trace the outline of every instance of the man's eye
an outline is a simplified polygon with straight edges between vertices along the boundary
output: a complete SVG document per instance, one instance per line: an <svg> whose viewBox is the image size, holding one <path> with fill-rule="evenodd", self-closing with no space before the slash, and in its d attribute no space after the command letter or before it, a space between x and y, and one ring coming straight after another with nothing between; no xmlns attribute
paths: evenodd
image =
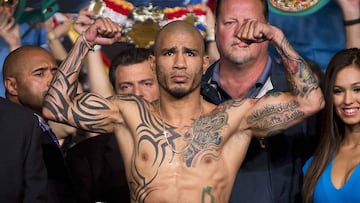
<svg viewBox="0 0 360 203"><path fill-rule="evenodd" d="M187 52L187 54L186 52L187 56L195 56L195 53L191 52Z"/></svg>
<svg viewBox="0 0 360 203"><path fill-rule="evenodd" d="M224 25L230 25L234 24L234 21L228 21L224 22Z"/></svg>
<svg viewBox="0 0 360 203"><path fill-rule="evenodd" d="M153 83L149 82L145 82L144 85L145 86L152 86Z"/></svg>
<svg viewBox="0 0 360 203"><path fill-rule="evenodd" d="M37 72L33 75L41 77L44 76L43 72Z"/></svg>
<svg viewBox="0 0 360 203"><path fill-rule="evenodd" d="M166 56L170 56L174 55L174 52L172 51L168 51L163 54Z"/></svg>
<svg viewBox="0 0 360 203"><path fill-rule="evenodd" d="M128 85L122 85L121 84L120 89L123 90L130 88L130 86Z"/></svg>

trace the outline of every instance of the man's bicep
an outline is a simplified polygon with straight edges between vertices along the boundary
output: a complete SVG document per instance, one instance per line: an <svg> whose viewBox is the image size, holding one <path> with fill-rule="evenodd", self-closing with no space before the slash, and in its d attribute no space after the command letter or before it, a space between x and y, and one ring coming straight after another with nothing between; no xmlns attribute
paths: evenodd
<svg viewBox="0 0 360 203"><path fill-rule="evenodd" d="M116 105L110 100L101 97L95 94L89 93L84 93L76 96L71 100L67 100L67 98L61 98L60 99L61 95L53 95L47 99L44 105L44 112L45 116L52 120L60 122L69 124L79 129L98 133L102 133L113 132L114 128L114 123L122 121L121 115ZM60 101L62 102L55 102Z"/></svg>
<svg viewBox="0 0 360 203"><path fill-rule="evenodd" d="M245 119L246 124L251 131L254 136L262 137L271 135L276 134L281 131L299 122L305 118L305 113L301 107L300 102L296 99L297 97L291 95L286 93L277 92L275 93L269 94L263 97L256 102L252 108L250 108Z"/></svg>

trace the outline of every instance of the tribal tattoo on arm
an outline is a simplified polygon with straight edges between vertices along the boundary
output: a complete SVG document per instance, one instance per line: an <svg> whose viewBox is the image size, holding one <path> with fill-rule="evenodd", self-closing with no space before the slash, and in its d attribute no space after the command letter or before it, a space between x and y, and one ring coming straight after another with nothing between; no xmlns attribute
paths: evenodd
<svg viewBox="0 0 360 203"><path fill-rule="evenodd" d="M78 78L83 59L86 55L87 51L86 45L81 41L77 41L75 45L77 48L72 49L67 59L63 63L55 75L52 81L48 91L45 97L44 108L48 111L44 112L45 116L52 120L64 123L67 123L81 129L94 132L103 133L109 131L105 128L110 124L107 121L110 112L109 101L94 94L89 93L85 93L77 95Z"/></svg>

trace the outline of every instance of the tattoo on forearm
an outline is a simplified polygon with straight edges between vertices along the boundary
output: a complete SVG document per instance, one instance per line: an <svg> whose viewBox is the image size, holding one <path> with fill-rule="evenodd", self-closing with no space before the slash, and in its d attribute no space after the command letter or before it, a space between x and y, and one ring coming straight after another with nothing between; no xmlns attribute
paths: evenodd
<svg viewBox="0 0 360 203"><path fill-rule="evenodd" d="M62 71L67 74L70 73L79 71L84 60L83 60L87 54L87 53L88 52L83 50L87 50L86 45L85 43L81 41L76 43L80 43L78 49L72 49L68 55L68 56L61 66L61 71Z"/></svg>
<svg viewBox="0 0 360 203"><path fill-rule="evenodd" d="M300 57L290 45L288 41L284 37L282 41L280 47L276 47L282 58L285 66L288 70L289 74L288 75L288 79L290 86L290 88L293 93L302 97L306 97L314 90L319 88L317 79L314 76L311 69L308 65L303 58Z"/></svg>
<svg viewBox="0 0 360 203"><path fill-rule="evenodd" d="M300 67L300 77L303 83L304 84L301 92L301 96L305 97L311 92L314 90L318 89L319 87L317 79L315 78L310 68L304 63L302 63L302 65Z"/></svg>

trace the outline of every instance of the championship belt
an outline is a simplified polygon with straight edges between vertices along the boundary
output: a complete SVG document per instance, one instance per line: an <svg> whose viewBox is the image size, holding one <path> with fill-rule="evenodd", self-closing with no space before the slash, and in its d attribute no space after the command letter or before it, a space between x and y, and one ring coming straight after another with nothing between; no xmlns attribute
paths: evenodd
<svg viewBox="0 0 360 203"><path fill-rule="evenodd" d="M268 0L269 4L269 10L273 12L278 14L287 15L302 16L311 14L317 11L327 4L330 0Z"/></svg>
<svg viewBox="0 0 360 203"><path fill-rule="evenodd" d="M192 5L187 7L161 8L155 5L149 4L142 6L136 7L129 2L121 0L94 0L90 3L89 10L93 11L96 15L96 17L108 17L123 27L123 34L122 41L132 43L137 47L148 48L154 44L155 36L161 27L172 21L179 20L185 20L192 24L205 36L206 30L206 12L200 4L196 5Z"/></svg>
<svg viewBox="0 0 360 203"><path fill-rule="evenodd" d="M132 11L128 17L132 24L129 24L130 26L125 27L125 36L128 42L133 43L139 47L143 47L148 48L154 44L154 40L156 35L160 28L160 23L164 17L164 13L163 10L156 6L149 4L149 5L137 7Z"/></svg>

